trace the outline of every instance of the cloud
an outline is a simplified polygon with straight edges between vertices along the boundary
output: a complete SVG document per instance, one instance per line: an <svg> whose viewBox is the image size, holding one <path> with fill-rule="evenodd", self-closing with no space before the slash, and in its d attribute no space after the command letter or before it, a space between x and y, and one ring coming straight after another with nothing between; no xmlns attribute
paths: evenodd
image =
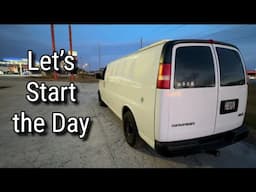
<svg viewBox="0 0 256 192"><path fill-rule="evenodd" d="M27 50L29 49L33 50L35 54L39 56L43 54L48 53L48 55L51 51L50 47L50 43L41 42L40 40L40 36L33 36L31 31L27 30L26 26L22 25L0 25L0 43L1 45L0 58L13 57L23 57L21 58L27 57Z"/></svg>
<svg viewBox="0 0 256 192"><path fill-rule="evenodd" d="M256 44L256 35L255 37L256 31L256 26L254 25L240 25L239 27L228 29L230 30L221 31L210 35L208 36L214 39L223 41L231 43L237 46L240 50L241 51L245 61L247 68L251 69L256 68L256 60L255 56Z"/></svg>
<svg viewBox="0 0 256 192"><path fill-rule="evenodd" d="M108 63L123 56L130 54L138 50L140 45L136 42L125 42L125 43L105 44L97 45L99 44L83 45L77 46L76 48L78 51L78 55L80 52L80 59L82 63L90 63L92 68L95 69L98 67L99 59L99 47L100 47L101 67L105 66Z"/></svg>

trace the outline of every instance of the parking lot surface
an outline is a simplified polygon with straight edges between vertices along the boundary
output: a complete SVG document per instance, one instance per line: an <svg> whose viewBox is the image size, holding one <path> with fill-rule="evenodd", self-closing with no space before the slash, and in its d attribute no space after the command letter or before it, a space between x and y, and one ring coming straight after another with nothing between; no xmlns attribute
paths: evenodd
<svg viewBox="0 0 256 192"><path fill-rule="evenodd" d="M35 105L30 103L25 99L27 79L15 77L0 77L0 167L11 167L70 168L134 168L175 168L198 167L256 167L256 147L245 142L241 142L224 148L220 150L220 156L216 157L212 155L204 153L186 156L174 157L164 157L159 155L147 145L143 145L138 149L131 148L126 142L124 136L121 122L110 109L98 106L97 97L97 83L75 83L79 88L78 99L80 104L45 104L43 103ZM17 135L13 130L13 122L10 120L14 113L19 113L24 110L30 117L43 116L51 128L51 112L62 112L66 117L73 116L91 117L93 121L88 139L84 141L73 135L67 134L59 136L54 134L49 131L48 134L41 136L36 134L24 136ZM47 84L65 85L69 82L58 82L50 81Z"/></svg>

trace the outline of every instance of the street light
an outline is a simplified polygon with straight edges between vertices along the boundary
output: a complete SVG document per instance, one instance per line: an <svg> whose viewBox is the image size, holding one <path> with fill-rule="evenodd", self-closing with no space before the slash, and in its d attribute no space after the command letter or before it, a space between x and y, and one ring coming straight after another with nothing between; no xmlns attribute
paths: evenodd
<svg viewBox="0 0 256 192"><path fill-rule="evenodd" d="M86 72L86 67L88 67L88 73L89 71L89 64L87 63L86 62L83 66L83 68Z"/></svg>

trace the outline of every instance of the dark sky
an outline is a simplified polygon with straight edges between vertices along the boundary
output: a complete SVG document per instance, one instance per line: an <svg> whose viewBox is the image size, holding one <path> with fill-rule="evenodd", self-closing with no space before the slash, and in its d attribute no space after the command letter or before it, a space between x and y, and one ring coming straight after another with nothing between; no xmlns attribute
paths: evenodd
<svg viewBox="0 0 256 192"><path fill-rule="evenodd" d="M239 47L244 57L245 62L248 69L252 69L256 68L256 25L138 25L78 25L72 24L73 40L73 49L78 51L79 64L82 65L88 63L91 70L98 68L99 64L98 58L100 46L101 58L100 68L104 66L109 62L115 59L133 52L140 48L140 39L143 38L143 46L145 46L156 41L164 39L178 39L189 38L212 39L226 42L234 44ZM0 55L0 59L7 58L27 58L26 52L29 48L36 53L37 61L42 54L51 54L52 49L51 44L50 25L0 25L0 40L1 46ZM68 25L55 25L55 30L56 46L57 50L63 48L67 50L69 49L68 33Z"/></svg>

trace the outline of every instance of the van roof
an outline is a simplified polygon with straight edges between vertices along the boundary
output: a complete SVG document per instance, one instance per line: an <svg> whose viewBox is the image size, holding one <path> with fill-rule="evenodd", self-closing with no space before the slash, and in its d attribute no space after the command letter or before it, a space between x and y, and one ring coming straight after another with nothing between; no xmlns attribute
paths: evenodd
<svg viewBox="0 0 256 192"><path fill-rule="evenodd" d="M167 40L168 39L164 40L158 41L154 43L153 43L138 50L139 51L145 50L152 47L162 44L163 44L170 41L169 39Z"/></svg>
<svg viewBox="0 0 256 192"><path fill-rule="evenodd" d="M161 40L144 47L136 51L121 58L115 60L110 63L132 55L145 50L159 45L164 44L164 49L171 48L175 45L181 43L205 43L218 44L233 47L237 49L238 49L237 47L231 44L219 41L217 41L210 39L206 40L200 39L180 39L176 40L164 39L166 40ZM170 55L167 54L166 56L169 56L171 59ZM165 58L164 60L166 60Z"/></svg>
<svg viewBox="0 0 256 192"><path fill-rule="evenodd" d="M219 41L216 41L211 39L207 40L199 39L181 39L175 40L165 39L167 40L162 40L151 44L138 50L138 51L142 51L147 49L158 45L167 43L167 42L172 44L185 43L206 43L217 44L229 46L236 48L237 48L237 47L231 44Z"/></svg>
<svg viewBox="0 0 256 192"><path fill-rule="evenodd" d="M205 43L218 44L228 46L234 47L234 48L238 49L237 47L229 43L226 43L221 41L217 41L210 39L206 40L200 39L182 39L178 40L174 40L169 42L173 44L184 43Z"/></svg>

